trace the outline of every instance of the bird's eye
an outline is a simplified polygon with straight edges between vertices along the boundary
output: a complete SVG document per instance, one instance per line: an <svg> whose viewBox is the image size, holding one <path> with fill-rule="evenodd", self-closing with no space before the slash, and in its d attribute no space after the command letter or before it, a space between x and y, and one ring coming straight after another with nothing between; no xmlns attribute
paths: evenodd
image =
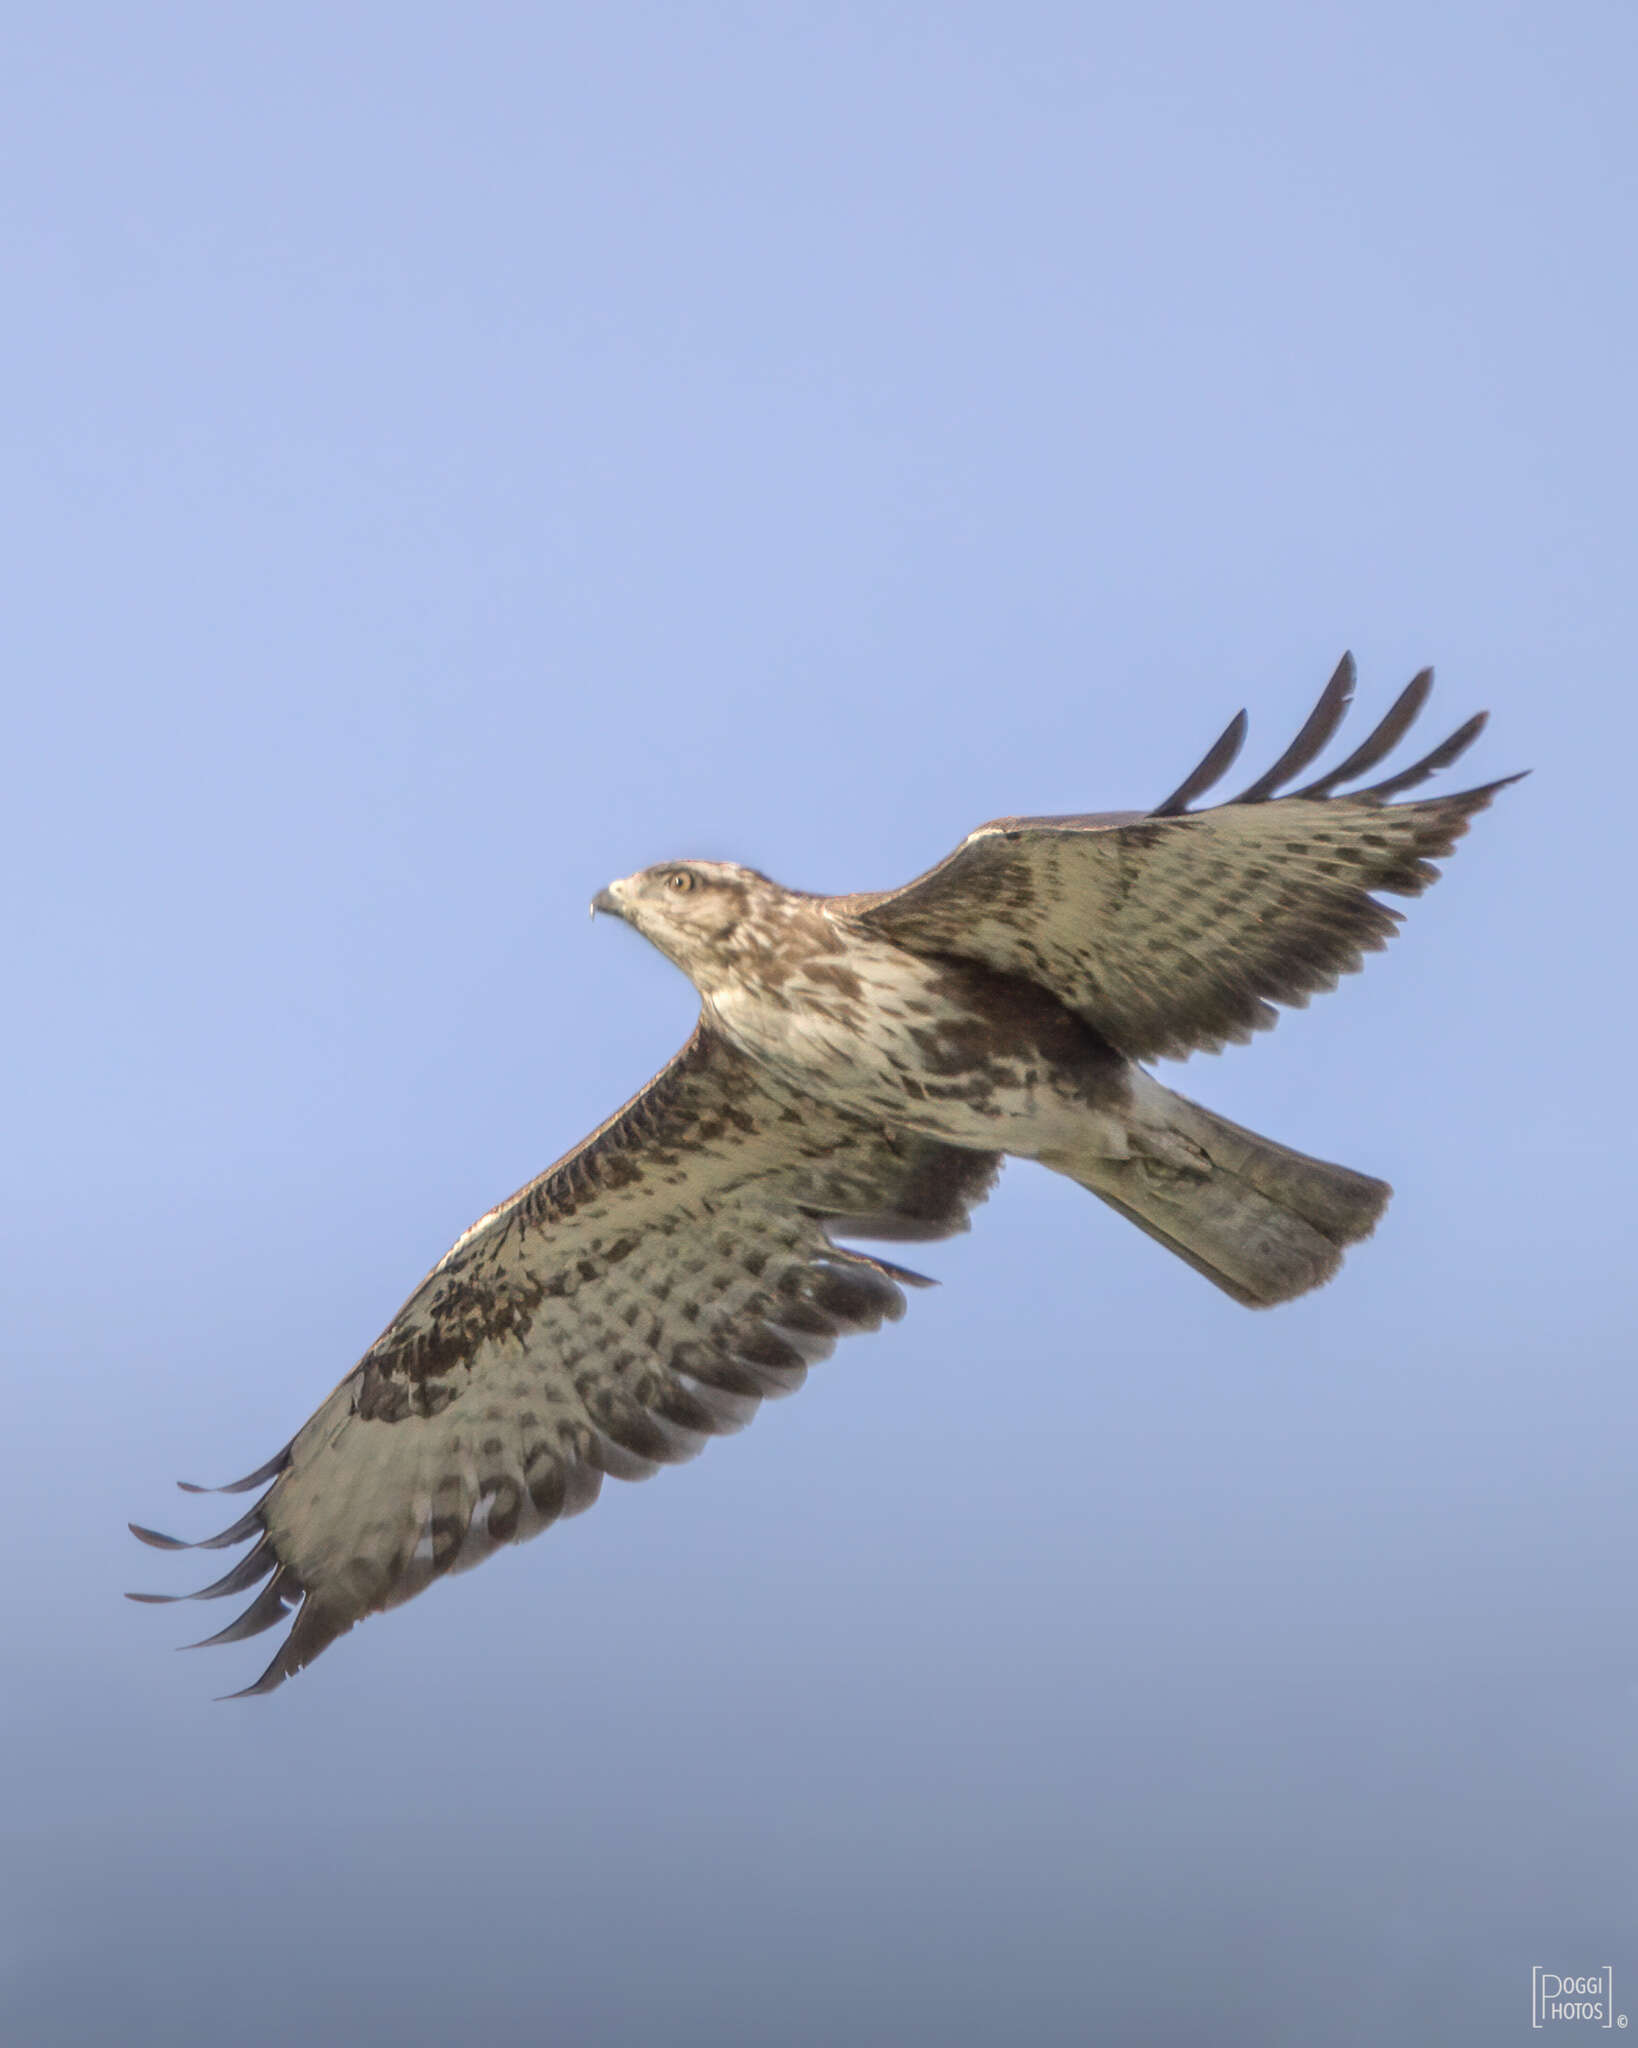
<svg viewBox="0 0 1638 2048"><path fill-rule="evenodd" d="M686 893L694 888L696 878L688 869L674 870L669 876L667 885L675 893Z"/></svg>

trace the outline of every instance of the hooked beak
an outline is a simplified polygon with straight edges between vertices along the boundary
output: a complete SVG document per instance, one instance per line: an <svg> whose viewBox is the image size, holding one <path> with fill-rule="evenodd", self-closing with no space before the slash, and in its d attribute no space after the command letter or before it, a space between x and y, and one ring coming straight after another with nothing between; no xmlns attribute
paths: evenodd
<svg viewBox="0 0 1638 2048"><path fill-rule="evenodd" d="M615 892L621 884L615 883L599 891L590 902L589 913L593 919L600 912L624 919L625 912Z"/></svg>

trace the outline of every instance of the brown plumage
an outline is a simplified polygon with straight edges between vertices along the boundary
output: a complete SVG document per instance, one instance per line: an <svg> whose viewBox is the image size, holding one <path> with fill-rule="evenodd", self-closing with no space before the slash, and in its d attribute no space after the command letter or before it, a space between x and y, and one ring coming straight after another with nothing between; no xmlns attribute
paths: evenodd
<svg viewBox="0 0 1638 2048"><path fill-rule="evenodd" d="M253 1693L271 1690L359 1620L591 1504L605 1475L641 1478L747 1422L762 1400L792 1391L839 1337L900 1316L917 1275L838 1241L935 1239L965 1229L1007 1154L1034 1158L1083 1184L1242 1304L1267 1307L1322 1284L1386 1206L1387 1185L1245 1131L1162 1086L1137 1063L1247 1039L1382 947L1399 920L1376 892L1416 895L1501 782L1435 800L1390 801L1457 757L1483 728L1482 714L1400 774L1339 794L1386 759L1424 705L1432 675L1419 676L1339 767L1282 796L1331 740L1354 691L1347 656L1302 731L1274 766L1228 804L1191 808L1231 765L1245 734L1241 714L1170 798L1148 813L1000 820L980 828L937 867L892 893L823 898L784 889L751 870L721 863L667 863L612 885L593 904L631 923L691 976L703 1002L689 1045L636 1097L564 1160L468 1230L286 1449L228 1492L267 1488L247 1514L201 1547L255 1546L197 1599L263 1589L214 1642L231 1642L296 1617ZM136 1527L159 1548L193 1547Z"/></svg>

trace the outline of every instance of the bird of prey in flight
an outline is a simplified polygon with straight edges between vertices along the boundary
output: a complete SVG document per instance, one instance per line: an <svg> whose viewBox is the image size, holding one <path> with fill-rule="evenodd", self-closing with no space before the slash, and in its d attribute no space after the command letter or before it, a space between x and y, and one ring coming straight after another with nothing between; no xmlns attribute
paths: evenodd
<svg viewBox="0 0 1638 2048"><path fill-rule="evenodd" d="M1354 664L1345 656L1304 727L1274 766L1228 802L1194 808L1235 760L1246 730L1243 711L1172 794L1148 812L1004 819L982 826L925 875L887 892L826 897L789 889L737 864L671 860L610 884L592 906L627 922L684 971L702 997L698 1025L676 1058L580 1146L468 1229L286 1448L226 1493L266 1488L241 1519L197 1547L135 1527L158 1548L254 1546L197 1599L262 1590L212 1644L294 1622L251 1694L272 1690L362 1619L592 1503L605 1475L641 1479L749 1422L762 1399L792 1392L838 1337L899 1317L918 1276L853 1244L942 1238L965 1229L1007 1154L1040 1162L1085 1187L1241 1305L1267 1308L1323 1284L1384 1211L1389 1186L1238 1127L1155 1080L1143 1063L1244 1041L1381 948L1399 919L1377 894L1416 895L1502 783L1396 803L1470 746L1485 722L1481 713L1412 765L1363 787L1423 709L1432 673L1419 674L1344 761L1292 789L1333 737L1354 692Z"/></svg>

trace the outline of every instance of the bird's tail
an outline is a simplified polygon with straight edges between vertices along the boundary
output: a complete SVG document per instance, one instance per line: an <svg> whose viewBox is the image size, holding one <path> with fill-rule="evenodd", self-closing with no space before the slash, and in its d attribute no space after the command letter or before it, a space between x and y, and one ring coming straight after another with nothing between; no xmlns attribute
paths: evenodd
<svg viewBox="0 0 1638 2048"><path fill-rule="evenodd" d="M1314 1159L1236 1125L1141 1074L1126 1159L1049 1159L1044 1162L1070 1175L1236 1300L1250 1307L1266 1307L1292 1299L1326 1282L1338 1271L1345 1247L1370 1235L1392 1194L1388 1184L1338 1165Z"/></svg>

